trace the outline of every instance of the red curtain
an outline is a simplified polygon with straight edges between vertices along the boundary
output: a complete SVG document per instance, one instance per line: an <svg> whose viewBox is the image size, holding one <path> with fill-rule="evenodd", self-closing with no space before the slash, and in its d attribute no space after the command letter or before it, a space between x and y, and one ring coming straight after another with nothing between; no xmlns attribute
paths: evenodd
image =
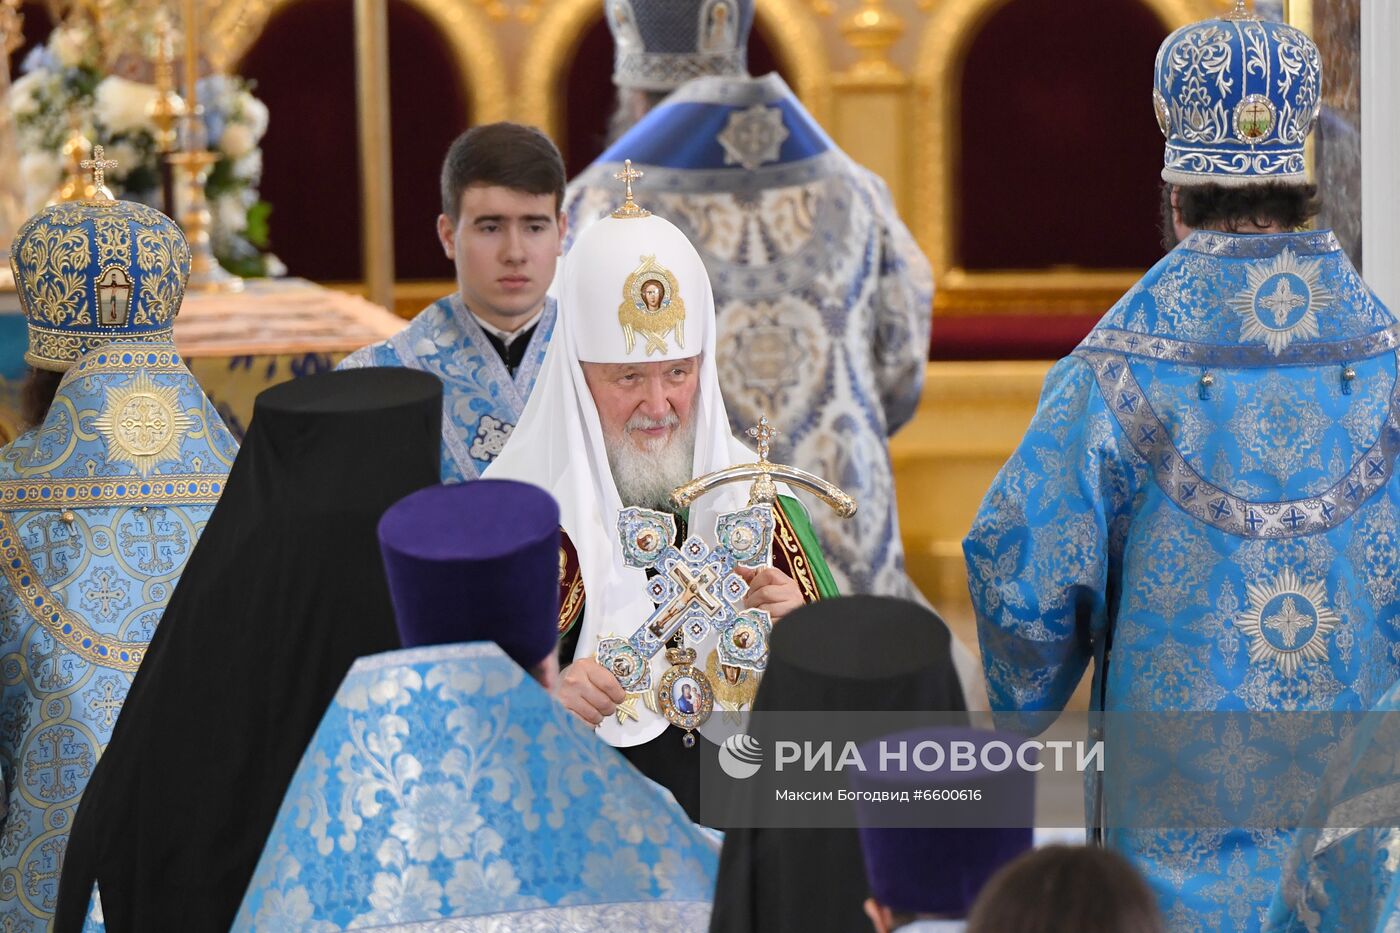
<svg viewBox="0 0 1400 933"><path fill-rule="evenodd" d="M297 0L276 12L241 64L241 73L257 82L255 92L268 106L272 117L263 143L264 163L262 195L272 206L272 248L294 274L317 280L360 280L362 271L353 9L345 0ZM469 106L451 49L433 22L405 0L388 0L393 179L395 266L397 280L452 278L454 269L436 240L435 219L440 212L439 175L441 162L452 139L470 124Z"/></svg>
<svg viewBox="0 0 1400 933"><path fill-rule="evenodd" d="M1067 264L1093 268L1139 268L1151 265L1161 254L1157 222L1163 140L1155 119L1151 99L1153 61L1167 30L1142 2L1123 0L1076 0L1071 5L1034 0L1013 0L990 17L968 49L961 81L958 168L953 189L957 198L955 245L957 263L969 269L1044 268Z"/></svg>

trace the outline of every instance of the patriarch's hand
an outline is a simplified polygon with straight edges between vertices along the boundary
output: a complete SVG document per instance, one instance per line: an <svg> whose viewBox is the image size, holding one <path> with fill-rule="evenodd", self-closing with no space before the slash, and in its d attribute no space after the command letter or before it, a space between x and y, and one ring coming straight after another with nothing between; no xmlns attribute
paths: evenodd
<svg viewBox="0 0 1400 933"><path fill-rule="evenodd" d="M564 707L590 725L597 727L608 716L613 714L627 696L616 676L592 658L581 658L573 662L559 674L555 694Z"/></svg>

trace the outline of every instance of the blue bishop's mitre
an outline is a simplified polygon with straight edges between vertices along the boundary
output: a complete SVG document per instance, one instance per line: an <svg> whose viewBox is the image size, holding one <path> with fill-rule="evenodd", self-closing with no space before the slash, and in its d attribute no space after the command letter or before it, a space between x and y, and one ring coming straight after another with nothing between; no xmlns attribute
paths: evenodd
<svg viewBox="0 0 1400 933"><path fill-rule="evenodd" d="M1305 33L1286 24L1258 19L1241 5L1223 18L1202 21L1178 29L1163 42L1156 59L1153 99L1159 125L1167 140L1162 179L1177 185L1207 184L1239 185L1273 181L1291 184L1308 184L1303 144L1318 115L1321 103L1321 63L1317 47Z"/></svg>
<svg viewBox="0 0 1400 933"><path fill-rule="evenodd" d="M747 76L747 43L754 16L754 0L605 0L606 18L615 43L614 84L619 87L658 91L671 91L690 80L702 76Z"/></svg>
<svg viewBox="0 0 1400 933"><path fill-rule="evenodd" d="M11 248L11 264L30 334L26 362L40 369L65 371L86 352L115 340L171 342L173 321L181 304L190 268L190 252L184 233L171 219L153 208L131 201L98 199L50 205L23 223Z"/></svg>

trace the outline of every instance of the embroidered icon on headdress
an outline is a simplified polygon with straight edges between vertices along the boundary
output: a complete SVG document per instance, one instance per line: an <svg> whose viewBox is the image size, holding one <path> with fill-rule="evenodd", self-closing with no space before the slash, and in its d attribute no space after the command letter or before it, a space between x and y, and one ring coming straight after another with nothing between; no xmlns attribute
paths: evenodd
<svg viewBox="0 0 1400 933"><path fill-rule="evenodd" d="M1296 340L1316 339L1319 335L1318 313L1332 300L1333 294L1321 285L1321 259L1300 260L1286 247L1273 261L1250 264L1246 269L1247 283L1245 290L1231 300L1231 305L1244 319L1240 334L1243 340L1262 340L1276 356Z"/></svg>
<svg viewBox="0 0 1400 933"><path fill-rule="evenodd" d="M1252 94L1246 96L1236 105L1233 115L1233 130L1237 138L1246 143L1256 143L1267 137L1274 127L1276 120L1274 104L1264 95Z"/></svg>
<svg viewBox="0 0 1400 933"><path fill-rule="evenodd" d="M1325 661L1328 655L1327 637L1342 620L1327 604L1326 588L1319 582L1305 584L1290 570L1283 570L1275 580L1266 584L1248 584L1247 589L1249 607L1236 621L1237 627L1250 639L1249 655L1252 662L1273 661L1285 676L1292 676L1305 661Z"/></svg>
<svg viewBox="0 0 1400 933"><path fill-rule="evenodd" d="M668 332L674 332L677 346L683 348L685 309L677 281L671 272L656 262L655 256L642 256L641 263L626 279L623 288L623 300L619 307L618 314L626 342L626 350L629 354L634 348L637 334L641 334L646 341L645 353L649 356L653 352L664 354L670 352L665 339Z"/></svg>
<svg viewBox="0 0 1400 933"><path fill-rule="evenodd" d="M1164 137L1170 138L1171 132L1171 113L1169 105L1159 90L1154 89L1152 94L1154 109L1159 127Z"/></svg>
<svg viewBox="0 0 1400 933"><path fill-rule="evenodd" d="M131 279L126 270L119 266L109 266L103 272L97 283L99 309L97 318L99 325L110 326L125 326L128 321L133 292Z"/></svg>

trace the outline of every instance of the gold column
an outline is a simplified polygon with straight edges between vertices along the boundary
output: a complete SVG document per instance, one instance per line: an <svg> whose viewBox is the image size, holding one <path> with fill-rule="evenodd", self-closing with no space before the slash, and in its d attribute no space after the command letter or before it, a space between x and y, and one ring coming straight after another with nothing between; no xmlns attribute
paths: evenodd
<svg viewBox="0 0 1400 933"><path fill-rule="evenodd" d="M848 42L857 52L857 62L834 79L834 134L838 143L853 159L876 173L886 182L901 213L907 213L911 196L904 141L909 129L909 78L889 60L890 50L905 29L902 19L879 0L862 0L860 7L842 22L841 29Z"/></svg>
<svg viewBox="0 0 1400 933"><path fill-rule="evenodd" d="M392 189L388 68L387 0L355 0L356 57L360 156L361 165L363 265L369 299L388 309L393 309L394 266L392 224Z"/></svg>

